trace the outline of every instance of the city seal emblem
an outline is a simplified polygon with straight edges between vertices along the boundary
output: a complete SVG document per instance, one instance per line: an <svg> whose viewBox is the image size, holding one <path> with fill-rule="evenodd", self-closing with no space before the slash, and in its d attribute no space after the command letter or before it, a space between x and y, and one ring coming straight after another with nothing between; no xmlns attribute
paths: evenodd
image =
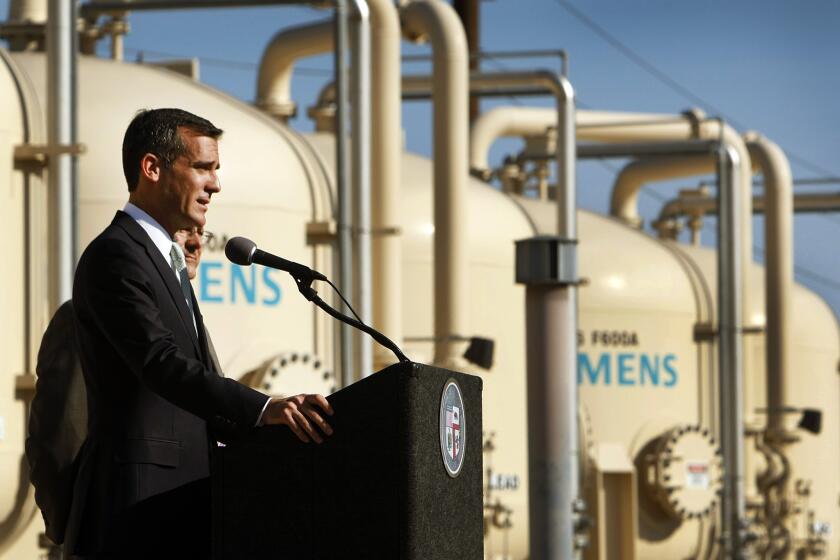
<svg viewBox="0 0 840 560"><path fill-rule="evenodd" d="M461 470L464 460L466 437L465 427L466 419L461 391L456 381L450 378L445 384L442 394L440 407L439 428L441 454L445 468L450 477L457 477Z"/></svg>

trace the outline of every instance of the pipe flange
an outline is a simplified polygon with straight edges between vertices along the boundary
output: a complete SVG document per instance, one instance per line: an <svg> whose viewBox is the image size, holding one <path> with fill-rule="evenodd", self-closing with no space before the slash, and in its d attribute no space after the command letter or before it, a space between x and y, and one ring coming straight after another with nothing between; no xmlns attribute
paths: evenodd
<svg viewBox="0 0 840 560"><path fill-rule="evenodd" d="M336 381L334 373L326 368L324 360L313 354L305 352L285 352L273 356L254 369L246 373L240 378L241 382L249 386L274 396L289 396L299 394L309 394L314 393L326 395L336 391Z"/></svg>
<svg viewBox="0 0 840 560"><path fill-rule="evenodd" d="M642 475L642 487L650 492L663 511L671 518L684 520L709 517L715 509L722 486L722 461L720 448L708 429L695 424L686 424L676 426L666 432L657 439L649 456L646 470Z"/></svg>

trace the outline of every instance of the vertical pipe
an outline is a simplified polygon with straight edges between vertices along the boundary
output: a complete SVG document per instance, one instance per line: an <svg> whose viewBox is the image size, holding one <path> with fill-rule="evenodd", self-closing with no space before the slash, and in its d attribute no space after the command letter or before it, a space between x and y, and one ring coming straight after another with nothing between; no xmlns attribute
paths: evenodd
<svg viewBox="0 0 840 560"><path fill-rule="evenodd" d="M787 428L784 410L791 405L792 357L792 328L793 316L791 310L794 280L793 267L793 207L792 178L789 164L782 150L774 143L756 133L748 133L744 135L754 168L760 169L764 180L766 269L765 275L766 333L765 355L766 367L766 405L768 414L765 441L785 463L788 459L786 448L794 438ZM789 535L792 528L789 519L792 507L788 499L791 475L782 477L777 483L763 487L765 516L764 522L769 531L779 531L778 524ZM779 547L773 546L770 551L778 553Z"/></svg>
<svg viewBox="0 0 840 560"><path fill-rule="evenodd" d="M126 14L121 12L120 14L114 14L109 22L111 30L111 38L110 51L111 59L117 61L124 61L124 36L127 31Z"/></svg>
<svg viewBox="0 0 840 560"><path fill-rule="evenodd" d="M764 198L766 263L765 293L766 311L766 365L767 371L766 392L768 415L768 439L774 441L784 439L786 430L783 409L791 405L789 382L792 369L792 316L791 307L793 287L793 200L791 171L787 159L782 151L776 144L756 133L747 133L744 137L754 166L761 171L765 190Z"/></svg>
<svg viewBox="0 0 840 560"><path fill-rule="evenodd" d="M403 338L402 305L402 255L398 224L402 210L399 203L401 179L402 140L401 135L400 23L398 13L391 0L370 0L372 34L371 102L376 110L371 116L371 138L373 158L371 171L372 225L372 245L373 267L372 290L375 295L373 306L373 324L401 347ZM393 354L380 345L375 345L373 369L378 370L393 362Z"/></svg>
<svg viewBox="0 0 840 560"><path fill-rule="evenodd" d="M578 410L565 408L576 401L576 392L570 389L566 379L577 380L573 369L568 369L567 356L576 352L576 337L569 329L570 318L575 306L575 293L559 284L549 285L526 285L526 340L527 360L529 511L529 558L537 560L570 559L574 557L574 501L577 496L577 455L576 432L568 429L570 418ZM555 422L545 422L549 418L556 418L558 414L563 416Z"/></svg>
<svg viewBox="0 0 840 560"><path fill-rule="evenodd" d="M77 38L75 30L76 14L76 1L50 0L47 24L48 37L47 46L48 145L50 151L48 164L50 220L50 243L51 253L49 262L55 266L50 276L50 310L55 311L60 304L72 297L72 284L76 258L76 157L70 153L58 154L58 147L76 144L76 113L77 103L76 64Z"/></svg>
<svg viewBox="0 0 840 560"><path fill-rule="evenodd" d="M360 318L366 324L371 324L372 308L371 279L371 166L370 91L370 14L365 0L353 0L353 36L351 85L352 91L352 140L353 164L352 169L354 197L354 221L356 233L354 251L356 301ZM362 377L373 373L372 339L357 330L355 336L356 370Z"/></svg>
<svg viewBox="0 0 840 560"><path fill-rule="evenodd" d="M122 34L116 33L111 36L111 47L110 51L111 59L115 61L123 61L124 57L124 42Z"/></svg>
<svg viewBox="0 0 840 560"><path fill-rule="evenodd" d="M433 50L433 69L434 143L433 157L434 189L434 284L435 364L456 369L463 367L456 337L468 331L467 248L467 228L468 138L468 57L465 33L459 19L450 5L440 0L414 0L402 8L404 34L415 40L428 34Z"/></svg>
<svg viewBox="0 0 840 560"><path fill-rule="evenodd" d="M558 426L557 441L558 448L551 450L550 461L560 469L556 488L549 490L555 501L545 517L553 522L546 527L547 533L542 537L549 547L544 558L571 558L575 551L574 540L575 517L574 504L579 495L578 482L579 455L577 421L578 404L577 385L577 287L573 280L569 284L561 285L555 297L546 301L547 306L556 316L558 321L556 335L544 351L549 355L556 351L556 362L550 364L543 374L557 381L555 408L548 410L542 422ZM576 204L576 133L575 129L574 92L569 82L562 75L559 79L564 96L558 95L557 152L557 236L575 245L577 239ZM529 459L536 459L538 451L530 454ZM577 255L573 254L575 271Z"/></svg>
<svg viewBox="0 0 840 560"><path fill-rule="evenodd" d="M575 100L574 91L569 81L564 76L558 76L556 89L557 101L557 135L556 154L557 174L558 236L568 239L576 239L577 230L576 217L576 182L575 178L576 144ZM574 415L578 414L575 408Z"/></svg>
<svg viewBox="0 0 840 560"><path fill-rule="evenodd" d="M352 241L351 198L349 176L347 115L348 107L348 76L346 56L348 40L348 17L347 0L336 0L334 53L337 97L336 118L336 144L338 216L337 223L338 234L339 286L343 294L353 294L352 269ZM347 387L354 381L353 366L355 362L353 354L353 334L350 327L342 323L339 326L340 367L342 384ZM350 312L342 304L342 308L345 313Z"/></svg>
<svg viewBox="0 0 840 560"><path fill-rule="evenodd" d="M568 81L561 76L556 79L557 109L557 234L553 237L539 237L517 242L516 265L517 282L526 284L526 317L528 424L529 521L530 558L535 560L570 559L576 556L575 538L576 506L579 496L578 480L579 450L577 422L577 270L575 172L576 154L574 92Z"/></svg>
<svg viewBox="0 0 840 560"><path fill-rule="evenodd" d="M741 291L742 261L740 253L743 224L741 219L742 205L742 189L739 183L742 163L736 149L729 145L723 145L718 154L718 341L721 440L724 465L724 480L721 511L723 544L726 558L742 558L745 521L744 469L743 358Z"/></svg>

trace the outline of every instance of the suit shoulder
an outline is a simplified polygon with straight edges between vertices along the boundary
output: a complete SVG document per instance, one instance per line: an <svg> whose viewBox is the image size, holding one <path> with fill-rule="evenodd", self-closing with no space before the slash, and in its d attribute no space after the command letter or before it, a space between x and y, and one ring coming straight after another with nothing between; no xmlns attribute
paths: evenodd
<svg viewBox="0 0 840 560"><path fill-rule="evenodd" d="M103 259L110 259L116 256L121 256L137 254L140 248L136 242L131 239L128 235L121 227L111 224L95 238L88 245L83 252L79 262L79 269L85 265L96 263Z"/></svg>

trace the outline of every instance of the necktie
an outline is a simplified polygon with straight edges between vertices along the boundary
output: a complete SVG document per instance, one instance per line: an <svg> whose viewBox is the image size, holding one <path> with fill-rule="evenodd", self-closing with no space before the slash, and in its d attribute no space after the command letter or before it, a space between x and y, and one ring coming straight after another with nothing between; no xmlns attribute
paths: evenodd
<svg viewBox="0 0 840 560"><path fill-rule="evenodd" d="M186 301L188 307L194 319L194 312L192 304L192 299L188 275L186 265L185 257L181 246L176 243L172 243L170 254L172 261L172 266L179 278L181 289Z"/></svg>

